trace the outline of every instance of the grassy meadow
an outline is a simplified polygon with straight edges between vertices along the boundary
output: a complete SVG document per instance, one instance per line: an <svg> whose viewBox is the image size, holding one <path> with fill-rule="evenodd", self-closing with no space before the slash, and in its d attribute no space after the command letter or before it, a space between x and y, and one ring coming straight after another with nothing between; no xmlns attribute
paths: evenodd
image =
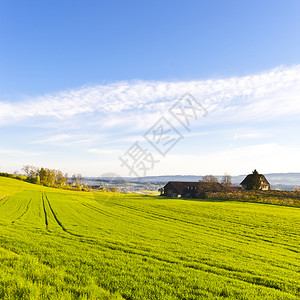
<svg viewBox="0 0 300 300"><path fill-rule="evenodd" d="M158 196L110 193L94 193L67 191L39 186L12 179L0 178L0 299L185 299L300 299L300 278L299 274L300 258L300 212L299 208L257 203L247 203L238 201L166 199Z"/></svg>

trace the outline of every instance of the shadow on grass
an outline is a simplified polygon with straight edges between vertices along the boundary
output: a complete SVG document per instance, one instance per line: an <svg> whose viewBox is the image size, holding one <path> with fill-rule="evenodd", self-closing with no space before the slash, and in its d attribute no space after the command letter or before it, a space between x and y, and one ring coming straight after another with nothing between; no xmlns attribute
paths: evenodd
<svg viewBox="0 0 300 300"><path fill-rule="evenodd" d="M177 198L165 196L154 196L144 195L145 197L152 198L154 197L159 200L159 199L164 200L179 200L197 202L207 202L216 203L229 202L248 203L253 203L258 204L269 205L285 207L300 208L298 205L288 205L290 204L277 203L263 202L252 200L252 201L240 199L231 199L203 198L189 198L179 197Z"/></svg>
<svg viewBox="0 0 300 300"><path fill-rule="evenodd" d="M154 199L161 200L180 200L198 202L225 202L231 201L241 202L237 200L225 199L219 199L201 198L188 198L180 197L176 198L167 196L153 195L139 195L139 199L141 197L151 199L156 198Z"/></svg>

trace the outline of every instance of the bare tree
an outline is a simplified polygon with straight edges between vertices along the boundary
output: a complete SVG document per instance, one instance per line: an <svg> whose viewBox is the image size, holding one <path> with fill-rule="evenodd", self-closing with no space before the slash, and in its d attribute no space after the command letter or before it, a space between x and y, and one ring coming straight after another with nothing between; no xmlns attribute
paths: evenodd
<svg viewBox="0 0 300 300"><path fill-rule="evenodd" d="M68 173L65 173L64 176L66 180L66 184L68 184L69 176L68 178Z"/></svg>
<svg viewBox="0 0 300 300"><path fill-rule="evenodd" d="M39 171L40 170L36 167L30 165L27 165L23 166L22 170L24 171L27 177L33 177L37 176L37 175Z"/></svg>
<svg viewBox="0 0 300 300"><path fill-rule="evenodd" d="M211 183L218 183L218 178L212 175L206 175L202 177L202 181L204 182Z"/></svg>
<svg viewBox="0 0 300 300"><path fill-rule="evenodd" d="M79 174L73 174L71 178L71 179L73 183L73 185L79 186L83 184L83 179L82 175L78 173Z"/></svg>
<svg viewBox="0 0 300 300"><path fill-rule="evenodd" d="M76 174L73 174L71 178L71 179L73 186L75 186L77 182L77 179Z"/></svg>
<svg viewBox="0 0 300 300"><path fill-rule="evenodd" d="M29 177L30 175L31 166L29 165L25 165L24 167L23 165L22 171L24 171L26 176Z"/></svg>
<svg viewBox="0 0 300 300"><path fill-rule="evenodd" d="M231 176L227 173L225 173L222 179L221 183L228 191L232 185L232 183Z"/></svg>
<svg viewBox="0 0 300 300"><path fill-rule="evenodd" d="M82 175L78 173L77 176L77 182L79 185L83 184L83 179Z"/></svg>

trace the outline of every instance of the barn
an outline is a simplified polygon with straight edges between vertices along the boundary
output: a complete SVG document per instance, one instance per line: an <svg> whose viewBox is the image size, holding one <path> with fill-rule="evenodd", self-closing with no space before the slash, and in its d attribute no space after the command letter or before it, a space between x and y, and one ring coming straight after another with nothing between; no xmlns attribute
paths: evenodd
<svg viewBox="0 0 300 300"><path fill-rule="evenodd" d="M225 189L220 183L216 182L202 182L204 181L192 182L170 181L163 188L163 195L171 197L180 197L193 198L202 197L205 193L210 192L217 192L224 191Z"/></svg>

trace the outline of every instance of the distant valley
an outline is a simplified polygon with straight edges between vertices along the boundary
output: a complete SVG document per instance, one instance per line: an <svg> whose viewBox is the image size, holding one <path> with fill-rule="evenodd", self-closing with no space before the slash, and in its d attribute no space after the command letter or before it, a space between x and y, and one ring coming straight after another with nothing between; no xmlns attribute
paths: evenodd
<svg viewBox="0 0 300 300"><path fill-rule="evenodd" d="M154 191L165 184L170 181L199 181L205 175L166 175L162 176L150 176L137 178L135 177L105 177L101 178L93 177L86 177L85 180L87 184L94 185L99 185L116 186L122 188L126 185L127 189L131 191L138 190L150 190ZM300 173L271 173L267 174L264 174L271 185L271 189L277 189L281 190L292 191L296 186L300 187ZM232 185L239 185L246 176L246 174L244 175L232 176ZM216 175L220 183L222 179L223 175Z"/></svg>

